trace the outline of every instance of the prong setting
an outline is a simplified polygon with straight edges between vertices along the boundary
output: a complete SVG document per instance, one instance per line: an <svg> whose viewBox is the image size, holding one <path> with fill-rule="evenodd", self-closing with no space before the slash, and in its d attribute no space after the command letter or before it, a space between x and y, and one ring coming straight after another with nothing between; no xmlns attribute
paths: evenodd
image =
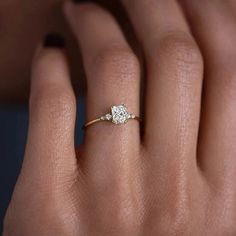
<svg viewBox="0 0 236 236"><path fill-rule="evenodd" d="M127 112L127 107L123 104L115 106L113 106L111 108L112 122L115 124L123 124L127 122L128 120L129 118L130 120L130 115L128 111Z"/></svg>

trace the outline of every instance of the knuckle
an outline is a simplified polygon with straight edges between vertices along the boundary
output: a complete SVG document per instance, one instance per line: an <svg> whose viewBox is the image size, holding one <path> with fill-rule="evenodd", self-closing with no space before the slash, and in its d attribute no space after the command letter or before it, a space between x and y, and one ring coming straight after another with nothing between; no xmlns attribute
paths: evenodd
<svg viewBox="0 0 236 236"><path fill-rule="evenodd" d="M191 232L190 226L189 228L187 227L191 225L191 219L192 219L190 215L182 210L176 209L167 210L167 212L166 209L160 209L152 214L151 213L149 217L145 219L145 226L150 224L151 223L153 228L162 235L190 235L190 230ZM153 215L156 215L155 220L153 220ZM157 220L160 219L159 221Z"/></svg>
<svg viewBox="0 0 236 236"><path fill-rule="evenodd" d="M160 235L188 235L187 232L192 229L186 227L190 225L192 219L194 214L197 218L199 214L192 211L192 199L191 193L188 188L189 184L185 181L189 181L185 178L187 177L183 177L179 170L175 170L171 169L171 175L168 175L168 179L162 179L166 184L161 186L159 185L160 193L153 194L151 198L150 204L148 207L149 212L146 222L151 222L154 215L156 216L156 219L162 219L158 225L155 221L154 224L157 226L152 226L159 232L161 232Z"/></svg>
<svg viewBox="0 0 236 236"><path fill-rule="evenodd" d="M162 235L190 235L190 232L191 230L189 226L192 224L191 219L192 219L190 215L186 210L173 209L166 214L168 215L164 215L163 220L169 223L167 223L163 225L161 224L159 228L159 231L162 232Z"/></svg>
<svg viewBox="0 0 236 236"><path fill-rule="evenodd" d="M131 191L127 189L127 180L121 181L120 178L122 177L113 177L109 179L109 181L106 177L103 181L93 180L96 186L99 190L103 192L104 196L106 196L106 202L109 202L112 206L112 208L108 208L104 210L104 220L108 226L112 222L116 221L116 227L122 229L126 232L132 229L137 229L140 225L142 216L141 209L142 209L141 204L142 206L141 196L135 194L135 201L134 199L134 195L129 192ZM133 186L134 191L136 191L137 186ZM112 190L109 188L106 186L112 186Z"/></svg>
<svg viewBox="0 0 236 236"><path fill-rule="evenodd" d="M186 226L190 225L191 213L191 212L188 206L184 202L182 205L183 199L180 201L176 200L173 206L173 203L170 203L173 207L170 210L170 207L166 216L166 220L169 222L171 226L163 230L168 231L169 234L167 235L172 235L174 231L178 235L181 233L186 232L187 230Z"/></svg>
<svg viewBox="0 0 236 236"><path fill-rule="evenodd" d="M139 227L140 223L140 215L141 215L132 205L132 203L128 203L128 202L126 199L124 202L124 199L122 203L121 201L118 206L113 208L112 212L108 216L107 220L111 219L111 214L115 212L116 212L115 219L119 228L123 228L124 230L135 229ZM114 217L113 218L114 220Z"/></svg>
<svg viewBox="0 0 236 236"><path fill-rule="evenodd" d="M186 234L189 229L188 228L189 225L191 225L190 219L191 219L189 214L183 211L179 212L179 210L175 212L174 213L174 214L179 215L175 217L175 218L170 221L171 222L171 226L170 228L168 227L170 235L179 235Z"/></svg>
<svg viewBox="0 0 236 236"><path fill-rule="evenodd" d="M181 33L171 33L173 34L169 34L161 39L157 45L155 50L154 51L155 55L153 56L159 55L159 59L162 60L162 59L184 70L193 70L194 68L203 66L203 60L200 51L195 43L190 37L185 35Z"/></svg>
<svg viewBox="0 0 236 236"><path fill-rule="evenodd" d="M128 48L122 48L113 47L103 50L97 54L94 58L93 64L94 68L94 73L100 75L101 78L105 78L107 77L114 78L114 80L128 81L126 80L128 79L126 78L131 79L137 78L137 73L139 70L139 62L137 58L133 52ZM105 74L106 76L103 75Z"/></svg>
<svg viewBox="0 0 236 236"><path fill-rule="evenodd" d="M38 88L32 95L31 93L30 102L30 113L34 116L39 117L43 115L45 115L49 119L51 118L56 120L61 119L65 120L66 119L70 119L71 117L75 112L75 99L74 95L70 92L65 91L63 88L58 88L51 85L46 87L41 86L41 88Z"/></svg>

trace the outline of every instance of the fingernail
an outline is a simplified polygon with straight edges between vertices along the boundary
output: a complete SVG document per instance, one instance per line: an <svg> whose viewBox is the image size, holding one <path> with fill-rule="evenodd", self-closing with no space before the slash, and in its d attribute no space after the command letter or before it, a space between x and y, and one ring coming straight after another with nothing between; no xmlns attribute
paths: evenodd
<svg viewBox="0 0 236 236"><path fill-rule="evenodd" d="M63 48L65 46L65 42L63 38L60 34L56 33L50 33L48 34L47 34L44 40L44 47L48 47Z"/></svg>

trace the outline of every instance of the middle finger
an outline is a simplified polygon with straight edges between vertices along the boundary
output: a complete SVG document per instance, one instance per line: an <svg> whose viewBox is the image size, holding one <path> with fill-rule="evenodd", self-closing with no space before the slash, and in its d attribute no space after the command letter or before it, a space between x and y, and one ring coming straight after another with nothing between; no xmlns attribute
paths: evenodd
<svg viewBox="0 0 236 236"><path fill-rule="evenodd" d="M149 150L159 152L160 156L166 156L168 152L170 157L177 156L183 160L182 156L192 161L191 157L196 157L196 151L200 111L201 93L203 66L201 54L190 32L187 24L177 2L172 0L149 0L145 1L139 0L122 0L125 6L144 49L146 55L148 76L147 80L146 109L145 118L146 122L145 133L145 144Z"/></svg>

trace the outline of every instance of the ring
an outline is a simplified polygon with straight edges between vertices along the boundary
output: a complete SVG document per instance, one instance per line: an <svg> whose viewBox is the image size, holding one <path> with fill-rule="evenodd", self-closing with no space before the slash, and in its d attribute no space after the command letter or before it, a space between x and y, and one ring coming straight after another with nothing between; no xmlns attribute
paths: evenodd
<svg viewBox="0 0 236 236"><path fill-rule="evenodd" d="M111 106L111 112L105 115L93 120L87 122L83 127L83 128L87 128L89 126L99 122L106 121L112 122L112 123L117 125L120 124L125 124L128 120L133 119L138 121L142 121L141 120L139 117L128 112L127 107L123 104L119 105L115 105Z"/></svg>

